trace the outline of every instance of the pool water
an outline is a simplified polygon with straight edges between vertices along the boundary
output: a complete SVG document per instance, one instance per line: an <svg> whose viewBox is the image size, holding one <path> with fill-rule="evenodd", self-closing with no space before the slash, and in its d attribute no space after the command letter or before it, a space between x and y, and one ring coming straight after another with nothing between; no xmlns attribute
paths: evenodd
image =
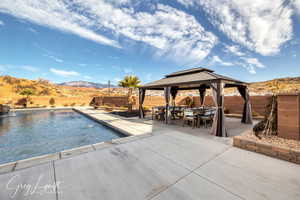
<svg viewBox="0 0 300 200"><path fill-rule="evenodd" d="M72 110L57 110L53 111L45 110L43 111L18 111L15 116L5 117L0 117L0 164L50 153L53 153L85 145L92 144L122 137L125 136L106 127L101 124L90 119Z"/></svg>

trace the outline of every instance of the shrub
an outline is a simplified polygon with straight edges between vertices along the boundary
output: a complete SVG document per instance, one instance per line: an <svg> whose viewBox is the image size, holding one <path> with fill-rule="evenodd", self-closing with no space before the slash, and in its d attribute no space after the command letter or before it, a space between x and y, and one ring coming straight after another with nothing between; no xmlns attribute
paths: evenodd
<svg viewBox="0 0 300 200"><path fill-rule="evenodd" d="M224 114L229 114L230 112L230 110L229 109L225 107L224 110Z"/></svg>
<svg viewBox="0 0 300 200"><path fill-rule="evenodd" d="M62 105L65 107L66 107L70 106L67 104Z"/></svg>
<svg viewBox="0 0 300 200"><path fill-rule="evenodd" d="M25 109L27 106L27 98L20 98L22 99L18 99L16 103L16 105L19 105L24 107Z"/></svg>
<svg viewBox="0 0 300 200"><path fill-rule="evenodd" d="M12 103L13 105L13 101L11 100L7 101L5 104L11 105Z"/></svg>
<svg viewBox="0 0 300 200"><path fill-rule="evenodd" d="M69 105L74 106L77 104L73 102L73 103Z"/></svg>
<svg viewBox="0 0 300 200"><path fill-rule="evenodd" d="M150 111L151 110L150 107L146 106L143 106L143 110L146 111Z"/></svg>
<svg viewBox="0 0 300 200"><path fill-rule="evenodd" d="M28 97L35 94L35 91L33 89L29 88L27 88L23 89L20 93L20 94Z"/></svg>
<svg viewBox="0 0 300 200"><path fill-rule="evenodd" d="M252 116L256 117L254 116L260 116L260 114L258 112L254 111L252 111Z"/></svg>
<svg viewBox="0 0 300 200"><path fill-rule="evenodd" d="M49 103L52 107L55 105L55 99L54 98L50 98Z"/></svg>

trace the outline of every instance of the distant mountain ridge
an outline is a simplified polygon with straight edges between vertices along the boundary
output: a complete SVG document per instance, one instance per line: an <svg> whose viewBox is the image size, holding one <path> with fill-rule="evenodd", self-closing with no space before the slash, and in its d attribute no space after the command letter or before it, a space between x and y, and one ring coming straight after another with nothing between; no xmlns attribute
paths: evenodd
<svg viewBox="0 0 300 200"><path fill-rule="evenodd" d="M108 88L108 84L101 83L97 83L85 81L72 81L68 82L64 82L57 85L67 86L76 87L95 88ZM110 87L113 88L117 88L117 86L111 84Z"/></svg>

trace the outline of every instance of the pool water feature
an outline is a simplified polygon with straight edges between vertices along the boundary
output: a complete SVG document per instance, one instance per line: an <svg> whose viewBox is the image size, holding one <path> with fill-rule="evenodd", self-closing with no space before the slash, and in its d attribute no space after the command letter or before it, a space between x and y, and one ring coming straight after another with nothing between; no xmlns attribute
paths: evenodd
<svg viewBox="0 0 300 200"><path fill-rule="evenodd" d="M45 110L41 111L17 111L15 116L0 117L0 164L28 158L61 151L85 145L107 141L126 136L111 129L72 110Z"/></svg>

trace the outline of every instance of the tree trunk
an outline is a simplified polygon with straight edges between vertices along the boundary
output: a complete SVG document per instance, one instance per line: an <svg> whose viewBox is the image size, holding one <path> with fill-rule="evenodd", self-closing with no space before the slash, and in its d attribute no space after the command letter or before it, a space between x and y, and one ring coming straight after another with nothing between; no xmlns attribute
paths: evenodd
<svg viewBox="0 0 300 200"><path fill-rule="evenodd" d="M132 112L132 99L131 101L132 95L132 88L128 88L128 112Z"/></svg>
<svg viewBox="0 0 300 200"><path fill-rule="evenodd" d="M273 95L272 97L271 108L270 113L266 121L265 127L263 133L265 135L273 135L275 133L276 135L277 127L277 109L276 111L277 105L277 96Z"/></svg>

